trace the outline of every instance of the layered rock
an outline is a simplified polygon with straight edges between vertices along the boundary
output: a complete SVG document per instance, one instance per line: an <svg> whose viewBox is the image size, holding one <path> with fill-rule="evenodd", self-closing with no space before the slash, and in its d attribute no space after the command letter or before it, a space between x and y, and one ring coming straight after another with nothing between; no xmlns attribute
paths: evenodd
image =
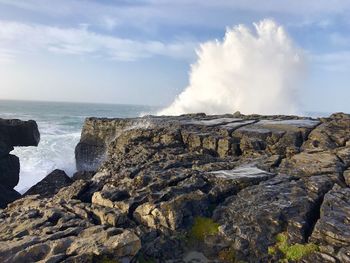
<svg viewBox="0 0 350 263"><path fill-rule="evenodd" d="M0 186L1 190L0 199L0 208L5 208L7 204L20 197L20 194L13 189L18 183L19 179L20 165L19 158L10 154L14 146L37 146L40 140L40 134L36 122L32 121L10 120L0 119Z"/></svg>
<svg viewBox="0 0 350 263"><path fill-rule="evenodd" d="M15 202L1 212L0 231L0 260L17 262L27 257L36 262L102 262L107 259L116 262L241 262L315 262L315 258L322 262L325 258L333 262L347 262L347 211L350 207L347 201L350 159L350 117L345 114L335 114L327 118L316 119L287 116L232 115L208 116L204 114L193 114L174 117L149 117L128 119L87 119L82 132L82 138L76 149L77 166L80 171L75 175L72 183L48 198L32 195Z"/></svg>
<svg viewBox="0 0 350 263"><path fill-rule="evenodd" d="M325 195L323 204L321 205L320 218L317 223L310 239L310 240L319 244L320 246L320 251L315 255L322 259L323 262L350 262L350 224L349 220L350 216L350 188L340 188L339 186L335 186L332 190Z"/></svg>

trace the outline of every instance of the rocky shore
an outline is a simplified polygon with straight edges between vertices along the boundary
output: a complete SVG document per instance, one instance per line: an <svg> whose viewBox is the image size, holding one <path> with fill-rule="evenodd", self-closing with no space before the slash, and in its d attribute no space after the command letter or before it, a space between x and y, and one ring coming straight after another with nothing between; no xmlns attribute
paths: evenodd
<svg viewBox="0 0 350 263"><path fill-rule="evenodd" d="M63 171L55 171L29 190L22 198L9 204L0 214L0 262L7 262L237 262L350 262L350 115L338 113L326 118L315 119L292 116L275 116L243 115L237 113L217 116L195 114L176 117L149 117L126 119L105 119L89 118L85 121L80 142L76 148L77 173L70 179ZM23 141L6 144L10 148L19 144L27 145ZM14 180L7 188L15 186Z"/></svg>

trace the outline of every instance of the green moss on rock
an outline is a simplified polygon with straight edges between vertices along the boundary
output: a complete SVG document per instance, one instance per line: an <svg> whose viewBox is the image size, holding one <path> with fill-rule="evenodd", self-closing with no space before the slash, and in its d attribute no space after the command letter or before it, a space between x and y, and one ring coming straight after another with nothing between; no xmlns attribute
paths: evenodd
<svg viewBox="0 0 350 263"><path fill-rule="evenodd" d="M296 261L300 260L307 255L319 250L319 247L315 244L311 243L301 244L298 243L294 244L288 244L288 237L286 233L281 233L276 236L276 243L275 245L268 248L268 253L271 255L276 255L279 251L283 256L283 258L279 261L282 262Z"/></svg>
<svg viewBox="0 0 350 263"><path fill-rule="evenodd" d="M219 230L219 224L215 223L211 218L201 217L196 217L194 221L194 223L190 232L190 236L198 240L203 240L208 236L217 234Z"/></svg>

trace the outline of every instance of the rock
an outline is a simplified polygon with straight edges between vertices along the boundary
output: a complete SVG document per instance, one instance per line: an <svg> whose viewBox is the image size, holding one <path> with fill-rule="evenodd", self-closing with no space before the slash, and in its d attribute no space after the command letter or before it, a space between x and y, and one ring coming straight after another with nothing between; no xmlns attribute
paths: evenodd
<svg viewBox="0 0 350 263"><path fill-rule="evenodd" d="M74 181L81 180L88 180L92 179L92 178L95 174L95 172L91 171L79 171L75 173L74 174L71 179Z"/></svg>
<svg viewBox="0 0 350 263"><path fill-rule="evenodd" d="M295 155L288 159L283 160L280 166L280 172L300 177L301 176L311 176L325 174L336 174L340 175L343 171L345 169L344 165L335 154L330 151L326 151L322 152L318 152L312 153L304 152Z"/></svg>
<svg viewBox="0 0 350 263"><path fill-rule="evenodd" d="M19 261L64 262L190 262L196 260L207 262L348 262L347 223L347 212L350 208L347 195L350 159L349 119L347 114L335 114L327 118L317 119L278 115L274 116L246 115L237 113L222 115L189 114L178 116L150 116L128 119L87 119L83 128L81 140L76 149L77 172L67 187L57 188L44 198L38 195L29 195L8 205L6 209L0 211L0 261L15 260Z"/></svg>
<svg viewBox="0 0 350 263"><path fill-rule="evenodd" d="M269 257L268 252L268 247L273 245L277 234L284 232L288 234L289 239L293 242L302 243L307 241L309 233L313 226L319 206L324 194L332 187L332 182L329 178L320 176L311 177L308 181L296 180L292 177L281 175L257 185L246 188L241 191L235 196L230 197L220 206L214 211L214 220L220 224L220 233L224 238L228 245L233 244L231 248L235 252L237 260L244 260L248 259L253 262L267 262Z"/></svg>
<svg viewBox="0 0 350 263"><path fill-rule="evenodd" d="M12 189L17 185L19 181L20 166L19 157L9 154L14 148L14 146L37 146L40 140L40 134L38 130L38 127L35 121L8 120L4 119L0 119L0 188L2 192L0 196L0 207L5 208L7 204L15 200L20 197L20 194Z"/></svg>
<svg viewBox="0 0 350 263"><path fill-rule="evenodd" d="M8 204L16 200L22 196L18 193L18 192L13 189L5 187L2 185L0 185L0 208L5 208L7 205Z"/></svg>
<svg viewBox="0 0 350 263"><path fill-rule="evenodd" d="M350 224L349 220L350 214L350 188L340 188L336 184L330 192L325 195L323 203L321 207L320 219L317 222L311 236L310 240L318 245L322 254L326 254L329 258L333 258L334 262L350 262L349 252L350 254Z"/></svg>
<svg viewBox="0 0 350 263"><path fill-rule="evenodd" d="M13 188L18 184L19 180L20 164L19 159L17 156L11 155L10 154L5 157L0 158L0 184L8 188Z"/></svg>
<svg viewBox="0 0 350 263"><path fill-rule="evenodd" d="M40 261L49 262L53 262L63 259L68 262L83 258L85 262L95 262L101 258L112 260L129 262L137 253L141 246L140 240L135 233L131 230L116 228L109 224L110 222L120 227L122 213L118 215L118 220L110 221L114 212L106 210L102 207L98 207L83 203L77 200L57 201L50 199L37 199L37 196L28 196L9 205L8 209L0 213L0 258L1 262L36 262ZM93 224L95 216L98 218L97 225Z"/></svg>
<svg viewBox="0 0 350 263"><path fill-rule="evenodd" d="M30 188L24 195L40 195L40 197L50 197L57 193L60 189L69 185L72 183L72 180L64 171L56 169L35 185Z"/></svg>
<svg viewBox="0 0 350 263"><path fill-rule="evenodd" d="M310 134L308 139L303 146L304 149L308 151L313 150L323 150L332 149L343 146L350 140L350 136L348 131L350 130L350 114L337 113L339 114L334 114L330 116L330 118L323 119L321 124L313 130Z"/></svg>
<svg viewBox="0 0 350 263"><path fill-rule="evenodd" d="M0 141L4 144L11 147L16 146L38 146L40 139L40 134L36 122L31 120L29 121L14 120L0 119Z"/></svg>
<svg viewBox="0 0 350 263"><path fill-rule="evenodd" d="M95 171L105 158L105 154L109 143L129 125L133 125L134 122L132 120L116 119L106 119L88 118L85 122L82 132L80 141L76 148L75 152L77 167L78 171Z"/></svg>
<svg viewBox="0 0 350 263"><path fill-rule="evenodd" d="M345 182L349 188L350 186L350 169L349 169L345 171L344 170L343 176L345 180Z"/></svg>

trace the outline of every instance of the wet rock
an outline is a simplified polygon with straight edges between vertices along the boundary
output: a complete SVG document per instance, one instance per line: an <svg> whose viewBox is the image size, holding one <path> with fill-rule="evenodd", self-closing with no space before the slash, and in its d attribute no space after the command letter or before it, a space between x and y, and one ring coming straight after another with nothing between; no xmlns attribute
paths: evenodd
<svg viewBox="0 0 350 263"><path fill-rule="evenodd" d="M80 142L76 147L75 152L77 167L78 171L95 171L105 158L107 147L110 142L128 126L131 126L133 122L132 120L119 119L106 119L88 118L85 122L82 132Z"/></svg>
<svg viewBox="0 0 350 263"><path fill-rule="evenodd" d="M38 195L41 197L50 197L57 193L60 189L69 185L72 183L72 179L63 171L58 169L56 169L35 185L30 188L24 195Z"/></svg>

